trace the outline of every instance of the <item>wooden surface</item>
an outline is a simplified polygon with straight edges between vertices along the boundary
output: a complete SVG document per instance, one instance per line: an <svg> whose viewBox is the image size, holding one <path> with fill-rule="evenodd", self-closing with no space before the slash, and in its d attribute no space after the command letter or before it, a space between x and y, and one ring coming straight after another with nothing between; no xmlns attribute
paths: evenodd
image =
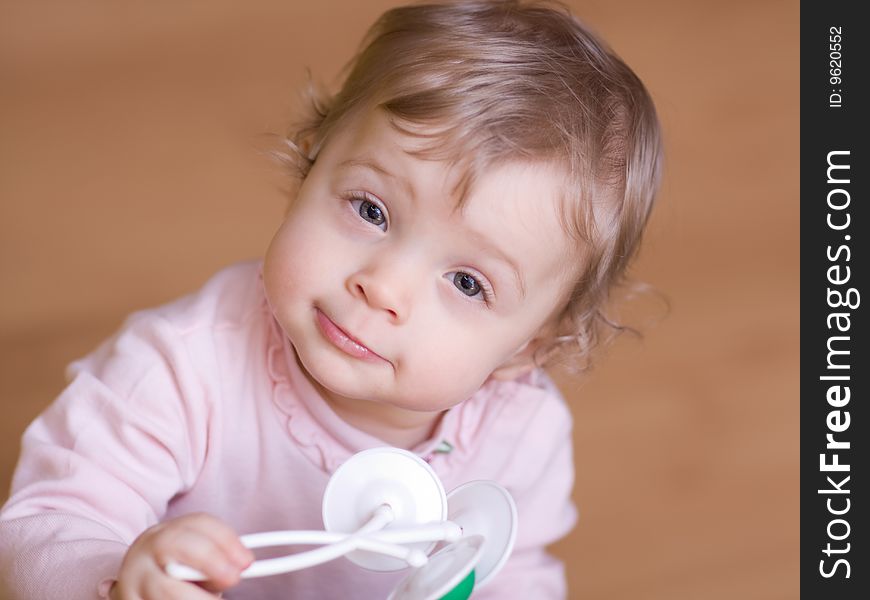
<svg viewBox="0 0 870 600"><path fill-rule="evenodd" d="M798 596L798 290L798 2L777 1L597 1L571 3L576 13L590 22L646 81L659 107L667 137L667 170L659 205L634 277L652 284L670 300L669 314L646 328L643 340L621 339L585 379L557 376L575 414L578 528L554 549L567 563L572 598L659 599L784 599ZM64 364L95 347L132 310L160 303L195 288L220 266L262 254L286 204L281 177L256 151L264 146L258 132L282 132L292 115L305 67L329 86L373 19L394 2L288 2L260 0L246 3L1 3L0 8L0 398L0 500L5 498L23 428L62 389ZM657 314L650 304L640 317Z"/></svg>

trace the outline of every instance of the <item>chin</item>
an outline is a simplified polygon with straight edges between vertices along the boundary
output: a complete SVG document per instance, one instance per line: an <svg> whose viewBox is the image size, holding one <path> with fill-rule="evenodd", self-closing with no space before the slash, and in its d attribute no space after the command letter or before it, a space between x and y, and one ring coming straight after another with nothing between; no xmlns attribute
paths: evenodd
<svg viewBox="0 0 870 600"><path fill-rule="evenodd" d="M314 380L318 385L334 394L354 399L365 399L371 396L367 393L372 391L372 373L366 373L351 363L354 359L350 358L346 360L341 356L327 348L315 347L313 352L304 346L294 346L302 367L310 379Z"/></svg>
<svg viewBox="0 0 870 600"><path fill-rule="evenodd" d="M433 413L442 412L460 403L466 398L459 400L452 400L449 395L440 393L436 396L422 396L411 393L394 393L391 398L382 400L382 403L387 404L399 409L411 412L422 413ZM428 389L438 389L437 383L432 385L414 386L417 388L424 387Z"/></svg>

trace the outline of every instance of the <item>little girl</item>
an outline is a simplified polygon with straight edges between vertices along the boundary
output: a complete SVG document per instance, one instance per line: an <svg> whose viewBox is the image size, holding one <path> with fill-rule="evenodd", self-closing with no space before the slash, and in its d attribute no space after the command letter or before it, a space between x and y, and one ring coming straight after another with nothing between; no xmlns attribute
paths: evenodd
<svg viewBox="0 0 870 600"><path fill-rule="evenodd" d="M321 528L320 500L331 473L357 451L386 444L409 449L428 461L448 490L472 479L493 479L509 489L518 506L519 532L513 556L501 574L475 598L563 598L566 593L562 567L544 548L567 533L575 522L570 412L540 366L566 354L585 359L605 321L603 306L637 248L658 185L660 133L650 96L629 68L557 4L479 0L403 7L388 11L374 24L339 93L314 104L312 116L287 141L301 185L262 262L232 266L214 276L201 290L166 306L132 315L116 335L70 368L68 388L26 431L11 494L0 519L2 589L12 597L32 599L206 599L221 591L226 598L384 599L403 573L373 573L342 559L287 575L238 581L254 555L239 543L238 534L272 530ZM170 560L189 565L209 577L205 585L174 580L163 569Z"/></svg>

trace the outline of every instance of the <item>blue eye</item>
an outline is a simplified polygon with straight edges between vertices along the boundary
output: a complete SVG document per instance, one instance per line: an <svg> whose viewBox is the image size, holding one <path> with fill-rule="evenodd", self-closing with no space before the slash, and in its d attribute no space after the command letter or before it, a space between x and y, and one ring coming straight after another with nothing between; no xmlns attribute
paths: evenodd
<svg viewBox="0 0 870 600"><path fill-rule="evenodd" d="M468 296L473 297L481 293L482 289L478 281L474 277L467 273L461 272L456 272L453 278L454 285L462 292Z"/></svg>
<svg viewBox="0 0 870 600"><path fill-rule="evenodd" d="M376 225L380 225L385 223L385 218L381 209L377 206L368 201L365 201L361 203L359 211L360 216L366 220Z"/></svg>
<svg viewBox="0 0 870 600"><path fill-rule="evenodd" d="M358 198L352 198L351 203L355 208L360 217L364 220L378 227L383 230L386 230L387 222L386 215L383 209L377 204L366 198Z"/></svg>

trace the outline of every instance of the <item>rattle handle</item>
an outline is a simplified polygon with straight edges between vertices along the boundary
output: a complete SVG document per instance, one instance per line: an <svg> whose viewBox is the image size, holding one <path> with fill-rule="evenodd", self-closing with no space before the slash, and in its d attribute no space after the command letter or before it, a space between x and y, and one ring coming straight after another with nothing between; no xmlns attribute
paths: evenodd
<svg viewBox="0 0 870 600"><path fill-rule="evenodd" d="M256 561L240 574L242 578L251 578L295 571L333 560L350 552L359 549L385 554L403 560L413 566L420 566L426 562L426 555L417 550L411 550L390 542L362 537L367 534L381 530L394 519L393 510L387 505L381 505L374 512L370 520L352 535L321 531L301 531L271 532L242 536L241 540L245 546L251 548L267 546L311 543L316 544L331 544L313 550L289 556ZM187 566L172 562L166 566L166 573L177 579L192 581L202 581L207 578L198 571Z"/></svg>

